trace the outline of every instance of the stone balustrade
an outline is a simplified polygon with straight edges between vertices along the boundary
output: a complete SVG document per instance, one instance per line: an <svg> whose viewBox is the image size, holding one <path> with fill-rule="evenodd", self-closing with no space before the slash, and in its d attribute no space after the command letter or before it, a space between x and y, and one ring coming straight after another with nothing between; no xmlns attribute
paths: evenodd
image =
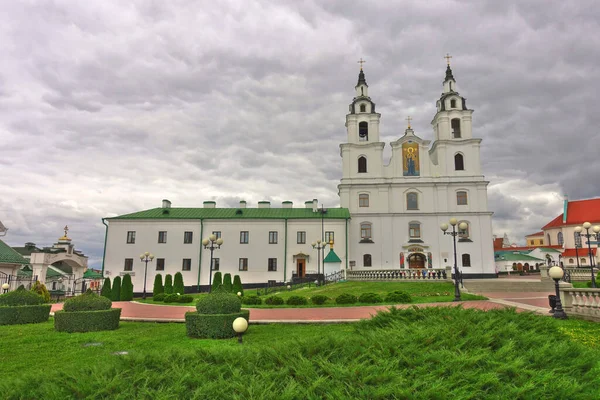
<svg viewBox="0 0 600 400"><path fill-rule="evenodd" d="M600 321L600 288L589 288L583 289L577 288L565 287L561 284L560 292L562 305L567 315L573 315L592 320Z"/></svg>
<svg viewBox="0 0 600 400"><path fill-rule="evenodd" d="M435 280L439 281L450 280L451 276L450 268L438 268L434 269L406 269L384 270L346 270L346 280L353 281L430 281Z"/></svg>
<svg viewBox="0 0 600 400"><path fill-rule="evenodd" d="M591 281L591 272L589 268L565 267L565 271L570 275L570 281L582 282ZM551 280L550 275L549 277L548 271L550 267L546 266L540 266L540 273L542 280ZM594 268L594 273L598 272L598 268Z"/></svg>

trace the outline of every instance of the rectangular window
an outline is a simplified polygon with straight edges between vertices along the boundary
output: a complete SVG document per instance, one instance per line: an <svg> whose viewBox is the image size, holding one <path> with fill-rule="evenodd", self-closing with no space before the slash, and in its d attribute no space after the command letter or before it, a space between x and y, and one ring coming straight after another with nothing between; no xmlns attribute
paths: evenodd
<svg viewBox="0 0 600 400"><path fill-rule="evenodd" d="M469 234L469 224L465 222L467 226L465 230L458 228L458 234L459 238L464 239L468 239L470 235Z"/></svg>
<svg viewBox="0 0 600 400"><path fill-rule="evenodd" d="M277 259L275 258L269 258L268 261L268 271L277 271Z"/></svg>
<svg viewBox="0 0 600 400"><path fill-rule="evenodd" d="M410 223L409 226L409 234L410 238L420 238L421 236L420 228L420 224L418 223Z"/></svg>
<svg viewBox="0 0 600 400"><path fill-rule="evenodd" d="M407 199L407 209L410 210L418 210L418 197L417 193L408 193L406 197Z"/></svg>
<svg viewBox="0 0 600 400"><path fill-rule="evenodd" d="M367 194L359 194L359 207L369 207L369 195Z"/></svg>
<svg viewBox="0 0 600 400"><path fill-rule="evenodd" d="M248 258L240 258L239 261L239 271L248 271Z"/></svg>
<svg viewBox="0 0 600 400"><path fill-rule="evenodd" d="M326 231L325 234L325 243L329 244L332 241L334 241L334 232L332 231Z"/></svg>
<svg viewBox="0 0 600 400"><path fill-rule="evenodd" d="M135 239L136 233L135 231L128 231L127 234L127 244L133 244L135 243Z"/></svg>
<svg viewBox="0 0 600 400"><path fill-rule="evenodd" d="M278 238L278 232L274 231L270 231L269 234L269 244L277 244Z"/></svg>
<svg viewBox="0 0 600 400"><path fill-rule="evenodd" d="M167 243L167 231L159 231L158 234L158 243Z"/></svg>
<svg viewBox="0 0 600 400"><path fill-rule="evenodd" d="M212 234L216 236L216 240L217 239L221 238L221 231L213 231Z"/></svg>
<svg viewBox="0 0 600 400"><path fill-rule="evenodd" d="M182 271L190 271L191 269L191 259L183 259L182 264Z"/></svg>
<svg viewBox="0 0 600 400"><path fill-rule="evenodd" d="M124 264L124 271L132 271L133 269L133 259L131 258L126 258Z"/></svg>
<svg viewBox="0 0 600 400"><path fill-rule="evenodd" d="M457 205L468 205L467 191L460 191L458 192L457 193Z"/></svg>
<svg viewBox="0 0 600 400"><path fill-rule="evenodd" d="M249 232L247 231L241 231L240 234L240 243L243 244L248 244L249 240Z"/></svg>
<svg viewBox="0 0 600 400"><path fill-rule="evenodd" d="M220 259L218 258L213 258L212 266L212 270L215 271L219 271L220 263Z"/></svg>
<svg viewBox="0 0 600 400"><path fill-rule="evenodd" d="M156 261L156 270L159 271L164 271L165 261L165 259L163 258L157 258Z"/></svg>
<svg viewBox="0 0 600 400"><path fill-rule="evenodd" d="M193 232L189 231L185 231L187 232L184 232L184 244L191 244L193 239Z"/></svg>
<svg viewBox="0 0 600 400"><path fill-rule="evenodd" d="M363 266L366 267L371 267L372 265L372 258L370 254L364 254L363 257Z"/></svg>
<svg viewBox="0 0 600 400"><path fill-rule="evenodd" d="M462 266L465 267L471 267L471 263L470 254L463 254L462 257Z"/></svg>
<svg viewBox="0 0 600 400"><path fill-rule="evenodd" d="M371 224L369 223L365 223L361 224L361 237L363 240L366 239L371 239Z"/></svg>
<svg viewBox="0 0 600 400"><path fill-rule="evenodd" d="M297 234L297 244L305 244L306 242L306 232L304 231L298 231Z"/></svg>

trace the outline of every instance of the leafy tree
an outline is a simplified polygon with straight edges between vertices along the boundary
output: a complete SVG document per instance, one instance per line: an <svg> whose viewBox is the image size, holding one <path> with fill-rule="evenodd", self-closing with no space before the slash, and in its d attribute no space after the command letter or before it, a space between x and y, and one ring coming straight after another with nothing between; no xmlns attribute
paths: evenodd
<svg viewBox="0 0 600 400"><path fill-rule="evenodd" d="M172 294L173 292L173 286L172 279L172 275L168 274L166 274L165 278L164 293L167 294Z"/></svg>
<svg viewBox="0 0 600 400"><path fill-rule="evenodd" d="M155 277L153 289L153 297L155 297L159 294L164 293L164 289L162 280L162 276L160 273L155 275Z"/></svg>
<svg viewBox="0 0 600 400"><path fill-rule="evenodd" d="M122 277L118 276L114 278L112 286L111 296L111 300L114 301L120 301L121 291L121 278Z"/></svg>
<svg viewBox="0 0 600 400"><path fill-rule="evenodd" d="M183 278L181 272L177 272L174 277L173 292L182 295L184 294L184 287Z"/></svg>
<svg viewBox="0 0 600 400"><path fill-rule="evenodd" d="M221 272L216 272L213 277L212 286L212 291L214 291L218 289L222 284L222 276Z"/></svg>
<svg viewBox="0 0 600 400"><path fill-rule="evenodd" d="M243 297L244 292L243 289L243 287L241 281L241 279L239 275L235 275L234 277L233 286L233 292L234 294L241 293Z"/></svg>
<svg viewBox="0 0 600 400"><path fill-rule="evenodd" d="M31 289L31 291L36 293L42 296L44 300L45 304L46 303L50 302L50 294L45 285L38 281L36 281L34 285Z"/></svg>
<svg viewBox="0 0 600 400"><path fill-rule="evenodd" d="M101 291L101 296L103 296L109 299L112 299L111 283L110 278L106 277Z"/></svg>
<svg viewBox="0 0 600 400"><path fill-rule="evenodd" d="M230 273L226 273L223 277L223 287L226 292L231 293L233 289L233 287Z"/></svg>
<svg viewBox="0 0 600 400"><path fill-rule="evenodd" d="M121 289L120 300L123 301L129 301L133 300L133 286L130 274L126 274L123 278Z"/></svg>

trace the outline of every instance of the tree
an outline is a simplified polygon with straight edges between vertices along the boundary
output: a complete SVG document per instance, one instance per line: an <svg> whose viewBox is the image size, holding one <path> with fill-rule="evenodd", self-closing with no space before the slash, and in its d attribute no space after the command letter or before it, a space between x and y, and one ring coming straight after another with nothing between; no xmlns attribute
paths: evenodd
<svg viewBox="0 0 600 400"><path fill-rule="evenodd" d="M105 297L109 299L112 299L111 283L110 278L106 277L101 291L101 296Z"/></svg>
<svg viewBox="0 0 600 400"><path fill-rule="evenodd" d="M233 286L233 293L237 295L238 292L242 294L243 297L243 286L241 282L241 279L239 275L235 275L234 277Z"/></svg>
<svg viewBox="0 0 600 400"><path fill-rule="evenodd" d="M173 292L173 293L177 293L183 295L184 293L184 286L182 274L179 272L177 272L174 277Z"/></svg>
<svg viewBox="0 0 600 400"><path fill-rule="evenodd" d="M44 302L46 303L50 302L50 294L45 285L38 281L36 281L34 285L31 289L31 291L36 293L40 295L44 298Z"/></svg>
<svg viewBox="0 0 600 400"><path fill-rule="evenodd" d="M126 274L123 278L121 289L120 300L123 301L129 301L133 300L133 286L130 274Z"/></svg>
<svg viewBox="0 0 600 400"><path fill-rule="evenodd" d="M159 274L156 274L155 277L153 289L153 297L157 295L157 294L164 293L164 289L162 281L162 276L159 272Z"/></svg>
<svg viewBox="0 0 600 400"><path fill-rule="evenodd" d="M165 278L164 293L167 294L172 294L173 292L172 276L170 274L166 274Z"/></svg>
<svg viewBox="0 0 600 400"><path fill-rule="evenodd" d="M213 277L212 285L212 289L210 290L214 291L218 289L222 284L222 276L221 272L216 272Z"/></svg>
<svg viewBox="0 0 600 400"><path fill-rule="evenodd" d="M223 288L226 292L231 293L233 289L233 287L230 273L226 273L223 278Z"/></svg>
<svg viewBox="0 0 600 400"><path fill-rule="evenodd" d="M112 286L111 296L111 300L114 301L120 301L121 289L121 278L122 277L118 276L114 278Z"/></svg>

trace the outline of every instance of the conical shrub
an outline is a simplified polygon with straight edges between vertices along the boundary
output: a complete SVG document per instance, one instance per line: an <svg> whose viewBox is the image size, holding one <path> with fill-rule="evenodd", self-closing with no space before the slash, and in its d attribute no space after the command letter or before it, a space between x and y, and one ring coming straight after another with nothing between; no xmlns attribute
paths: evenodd
<svg viewBox="0 0 600 400"><path fill-rule="evenodd" d="M212 291L218 290L221 285L222 285L222 276L221 272L216 272L213 277L212 286Z"/></svg>
<svg viewBox="0 0 600 400"><path fill-rule="evenodd" d="M172 294L173 292L173 287L172 276L169 274L168 273L165 277L164 293L167 294Z"/></svg>
<svg viewBox="0 0 600 400"><path fill-rule="evenodd" d="M243 295L243 287L241 281L241 279L239 275L235 275L234 277L233 284L233 292L234 294L241 293L242 297Z"/></svg>
<svg viewBox="0 0 600 400"><path fill-rule="evenodd" d="M153 290L153 297L154 297L159 294L164 293L164 289L162 280L162 276L160 273L155 275Z"/></svg>
<svg viewBox="0 0 600 400"><path fill-rule="evenodd" d="M105 278L104 283L101 290L101 296L105 297L109 299L112 299L111 282L109 277Z"/></svg>
<svg viewBox="0 0 600 400"><path fill-rule="evenodd" d="M223 278L223 288L226 292L231 293L233 289L233 287L230 273L226 273Z"/></svg>
<svg viewBox="0 0 600 400"><path fill-rule="evenodd" d="M181 295L185 294L184 293L184 286L182 274L179 272L177 272L174 277L173 289L173 293L177 293Z"/></svg>
<svg viewBox="0 0 600 400"><path fill-rule="evenodd" d="M121 278L122 277L118 276L114 278L112 286L111 296L111 300L114 301L120 301L121 289Z"/></svg>
<svg viewBox="0 0 600 400"><path fill-rule="evenodd" d="M123 301L129 301L133 300L133 286L130 274L126 274L123 278L121 289L120 300Z"/></svg>

